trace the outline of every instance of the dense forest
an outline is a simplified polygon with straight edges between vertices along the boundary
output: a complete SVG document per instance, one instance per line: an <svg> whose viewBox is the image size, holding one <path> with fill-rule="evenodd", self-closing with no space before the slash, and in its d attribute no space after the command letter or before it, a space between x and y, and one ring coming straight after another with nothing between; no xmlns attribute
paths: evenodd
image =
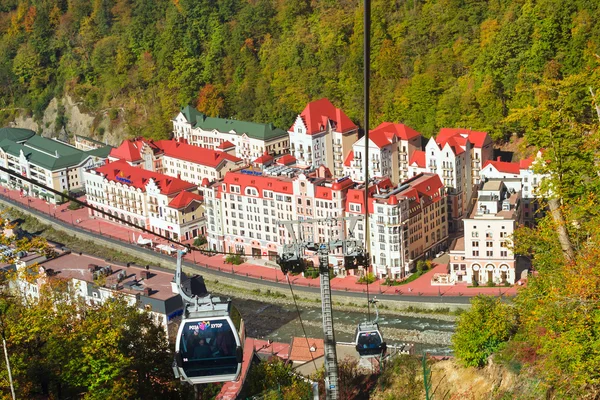
<svg viewBox="0 0 600 400"><path fill-rule="evenodd" d="M352 0L0 0L0 122L5 123L24 111L39 119L50 100L68 93L88 111L106 113L113 121L125 123L130 133L162 138L169 134L169 121L181 105L192 103L209 114L275 124L286 129L308 101L327 96L359 124L362 116L362 1ZM590 83L590 73L597 65L600 46L599 2L592 0L398 0L394 1L374 0L372 6L372 122L401 121L429 136L443 126L460 126L488 130L498 139L526 131L518 119L509 118L512 110L538 105L534 86L546 79L561 80L576 76L585 87Z"/></svg>

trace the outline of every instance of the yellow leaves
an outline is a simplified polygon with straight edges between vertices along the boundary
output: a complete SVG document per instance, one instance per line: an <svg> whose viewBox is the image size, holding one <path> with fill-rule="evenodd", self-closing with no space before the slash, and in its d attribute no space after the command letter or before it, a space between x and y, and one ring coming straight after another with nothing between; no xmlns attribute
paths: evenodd
<svg viewBox="0 0 600 400"><path fill-rule="evenodd" d="M481 48L484 48L491 44L496 34L500 28L499 22L495 19L487 19L481 23L480 28L481 31L480 36L480 44Z"/></svg>

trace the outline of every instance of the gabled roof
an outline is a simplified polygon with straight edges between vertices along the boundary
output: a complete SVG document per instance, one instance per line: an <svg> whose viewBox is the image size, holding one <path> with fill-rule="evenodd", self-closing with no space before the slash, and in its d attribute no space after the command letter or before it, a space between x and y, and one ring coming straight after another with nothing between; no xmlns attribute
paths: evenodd
<svg viewBox="0 0 600 400"><path fill-rule="evenodd" d="M418 167L423 168L426 166L426 157L425 151L417 150L415 150L409 161L409 165L414 165Z"/></svg>
<svg viewBox="0 0 600 400"><path fill-rule="evenodd" d="M295 163L296 163L296 159L294 156L287 154L283 156L276 160L276 163L282 165L291 165Z"/></svg>
<svg viewBox="0 0 600 400"><path fill-rule="evenodd" d="M128 140L124 140L121 145L116 148L112 149L109 154L111 157L131 162L142 161L140 150L132 141Z"/></svg>
<svg viewBox="0 0 600 400"><path fill-rule="evenodd" d="M158 154L162 153L162 148L152 140L141 137L136 137L138 138L124 140L119 147L110 150L109 157L132 162L142 161L141 153L144 146L148 146L154 154Z"/></svg>
<svg viewBox="0 0 600 400"><path fill-rule="evenodd" d="M219 132L226 133L233 132L239 136L245 134L252 138L259 140L266 141L286 136L287 132L279 128L277 128L271 123L264 124L244 121L240 121L232 119L226 119L215 117L208 117L189 105L181 109L181 112L192 126L207 131L217 130Z"/></svg>
<svg viewBox="0 0 600 400"><path fill-rule="evenodd" d="M450 137L460 136L464 138L468 138L469 140L475 148L482 148L488 136L487 132L475 131L469 129L457 128L441 128L440 131L436 137L436 142L442 147L445 142L447 142Z"/></svg>
<svg viewBox="0 0 600 400"><path fill-rule="evenodd" d="M217 149L221 149L224 150L234 148L235 146L234 144L226 140L218 145L217 148Z"/></svg>
<svg viewBox="0 0 600 400"><path fill-rule="evenodd" d="M458 155L464 153L466 144L466 139L463 138L459 136L457 137L449 137L446 141L441 143L436 140L442 150L447 144L449 146L455 155Z"/></svg>
<svg viewBox="0 0 600 400"><path fill-rule="evenodd" d="M326 98L321 99L308 103L300 115L306 127L308 135L313 135L324 131L329 123L334 131L344 133L358 128L341 109L337 108ZM290 132L294 130L294 125L290 128Z"/></svg>
<svg viewBox="0 0 600 400"><path fill-rule="evenodd" d="M269 152L265 152L264 154L253 161L254 164L264 164L272 162L274 159L275 158L267 153Z"/></svg>
<svg viewBox="0 0 600 400"><path fill-rule="evenodd" d="M399 139L404 140L409 140L421 135L420 133L405 124L388 122L383 122L375 129L371 130L370 135L382 133L388 137L395 136Z"/></svg>
<svg viewBox="0 0 600 400"><path fill-rule="evenodd" d="M482 166L485 168L489 165L495 168L498 172L502 172L507 173L518 175L520 174L520 170L521 168L519 163L505 162L498 160L495 161L489 160Z"/></svg>
<svg viewBox="0 0 600 400"><path fill-rule="evenodd" d="M350 166L352 161L354 160L354 154L353 150L350 150L343 164L345 165L343 166Z"/></svg>
<svg viewBox="0 0 600 400"><path fill-rule="evenodd" d="M535 156L532 156L528 158L523 160L521 160L519 161L519 165L521 169L529 169L535 159Z"/></svg>
<svg viewBox="0 0 600 400"><path fill-rule="evenodd" d="M163 151L165 156L188 161L213 168L217 168L221 163L227 161L235 163L241 163L241 159L227 153L184 143L173 140L162 140L156 143Z"/></svg>
<svg viewBox="0 0 600 400"><path fill-rule="evenodd" d="M160 189L161 194L169 195L178 193L183 190L193 189L197 185L173 177L129 165L125 160L119 160L104 165L95 169L96 172L103 174L106 179L137 188L145 192L147 183L152 179Z"/></svg>
<svg viewBox="0 0 600 400"><path fill-rule="evenodd" d="M190 203L194 201L201 202L203 201L203 197L198 194L186 191L182 191L169 202L168 206L172 208L179 209L187 207Z"/></svg>

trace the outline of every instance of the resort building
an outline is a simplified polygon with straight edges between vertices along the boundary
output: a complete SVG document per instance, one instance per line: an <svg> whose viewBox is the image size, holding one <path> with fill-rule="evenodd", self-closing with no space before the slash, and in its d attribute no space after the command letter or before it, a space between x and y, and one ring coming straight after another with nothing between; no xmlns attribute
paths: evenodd
<svg viewBox="0 0 600 400"><path fill-rule="evenodd" d="M173 126L174 139L185 142L191 145L227 152L231 147L235 145L235 156L248 163L266 153L273 155L281 155L288 151L289 139L287 132L276 127L271 123L265 124L228 119L209 117L189 105L181 109L180 113L172 120Z"/></svg>
<svg viewBox="0 0 600 400"><path fill-rule="evenodd" d="M295 157L298 167L306 169L315 169L322 165L326 166L332 173L334 178L344 178L344 169L343 162L352 149L352 145L358 140L358 128L346 115L341 109L336 108L328 99L324 98L319 100L308 103L289 130L290 154Z"/></svg>
<svg viewBox="0 0 600 400"><path fill-rule="evenodd" d="M122 159L85 172L85 179L87 191L87 202L109 214L173 239L182 240L190 240L205 233L205 225L203 199L198 193L197 185L173 177L132 166ZM113 217L90 209L90 214L99 217L113 220Z"/></svg>
<svg viewBox="0 0 600 400"><path fill-rule="evenodd" d="M87 151L80 150L66 143L54 139L44 138L27 129L9 128L1 128L0 133L0 165L17 173L17 177L5 172L0 172L0 183L5 186L22 190L25 194L44 199L52 203L60 203L63 197L47 190L43 186L51 188L58 192L75 192L84 190L84 183L83 174L85 170L103 164L111 148L107 146ZM40 186L23 180L20 176L28 178L40 184Z"/></svg>
<svg viewBox="0 0 600 400"><path fill-rule="evenodd" d="M491 179L484 183L478 193L478 197L469 214L464 220L464 236L456 239L450 252L450 271L451 281L458 283L462 282L484 284L490 283L498 284L506 282L510 284L515 284L515 269L516 263L515 256L511 249L511 241L514 231L522 222L521 193L510 188L500 179Z"/></svg>

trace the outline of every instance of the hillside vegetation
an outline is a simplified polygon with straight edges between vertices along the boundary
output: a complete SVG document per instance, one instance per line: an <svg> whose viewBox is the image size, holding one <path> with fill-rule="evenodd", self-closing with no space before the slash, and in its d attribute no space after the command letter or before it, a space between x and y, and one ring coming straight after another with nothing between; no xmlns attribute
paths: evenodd
<svg viewBox="0 0 600 400"><path fill-rule="evenodd" d="M308 101L327 96L358 123L362 114L362 1L332 0L0 0L0 122L5 123L24 111L39 119L50 100L68 93L89 111L108 115L114 122L126 124L129 133L158 138L168 136L170 120L182 104L196 104L208 114L262 122L272 122L286 129ZM429 0L372 1L372 122L401 121L429 136L443 126L459 126L487 130L499 139L526 130L519 119L507 119L512 110L538 105L534 86L546 79L560 80L578 76L585 87L600 52L599 2L591 0ZM57 129L64 124L64 115L58 109Z"/></svg>

